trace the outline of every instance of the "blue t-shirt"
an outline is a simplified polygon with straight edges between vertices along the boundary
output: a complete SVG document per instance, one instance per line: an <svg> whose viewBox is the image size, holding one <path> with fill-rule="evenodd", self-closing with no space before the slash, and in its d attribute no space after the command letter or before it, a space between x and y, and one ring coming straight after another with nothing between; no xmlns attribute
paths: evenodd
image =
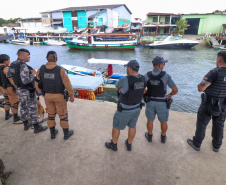
<svg viewBox="0 0 226 185"><path fill-rule="evenodd" d="M176 85L175 82L174 82L169 74L165 73L165 74L161 79L163 80L164 84L164 90L168 91L167 90L167 86L169 86L171 88L175 86ZM153 69L152 74L155 76L159 75L161 71L161 69ZM166 93L165 97L152 97L150 98L157 99L166 99L166 95L167 95ZM146 83L149 79L149 78L147 74L147 72L144 76L146 80Z"/></svg>

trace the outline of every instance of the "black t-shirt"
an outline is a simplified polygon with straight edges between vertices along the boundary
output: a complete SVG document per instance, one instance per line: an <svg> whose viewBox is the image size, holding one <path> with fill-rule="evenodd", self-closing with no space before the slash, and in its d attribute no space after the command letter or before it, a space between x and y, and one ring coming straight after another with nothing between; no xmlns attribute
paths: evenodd
<svg viewBox="0 0 226 185"><path fill-rule="evenodd" d="M226 67L222 67L218 68L215 68L209 71L206 75L204 79L206 81L211 83L217 80L218 74L218 72L223 71L225 71L226 73Z"/></svg>

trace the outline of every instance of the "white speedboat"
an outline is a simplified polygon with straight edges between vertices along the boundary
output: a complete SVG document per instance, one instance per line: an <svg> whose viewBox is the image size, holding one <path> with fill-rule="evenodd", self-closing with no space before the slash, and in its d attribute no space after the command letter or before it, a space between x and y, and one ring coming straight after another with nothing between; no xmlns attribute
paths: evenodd
<svg viewBox="0 0 226 185"><path fill-rule="evenodd" d="M63 41L58 38L53 38L49 39L43 42L43 45L56 46L66 46L67 45L66 42Z"/></svg>
<svg viewBox="0 0 226 185"><path fill-rule="evenodd" d="M162 49L189 49L193 47L198 44L199 44L199 41L195 41L191 40L183 39L182 38L177 36L178 37L173 36L169 36L167 37L162 41L155 41L151 44L146 45L151 48Z"/></svg>
<svg viewBox="0 0 226 185"><path fill-rule="evenodd" d="M31 43L30 39L23 36L21 36L17 39L13 40L11 40L11 44L22 45L30 45L30 41Z"/></svg>

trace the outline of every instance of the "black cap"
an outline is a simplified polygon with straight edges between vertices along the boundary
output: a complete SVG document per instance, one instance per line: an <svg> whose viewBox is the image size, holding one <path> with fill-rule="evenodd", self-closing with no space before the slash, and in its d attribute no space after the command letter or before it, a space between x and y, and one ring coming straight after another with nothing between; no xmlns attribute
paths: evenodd
<svg viewBox="0 0 226 185"><path fill-rule="evenodd" d="M47 56L45 57L47 57L52 54L54 54L52 55L56 54L56 52L52 50L50 51L48 51Z"/></svg>
<svg viewBox="0 0 226 185"><path fill-rule="evenodd" d="M128 66L132 68L133 69L139 70L139 66L140 67L138 62L135 60L131 60L124 66Z"/></svg>
<svg viewBox="0 0 226 185"><path fill-rule="evenodd" d="M152 61L153 64L156 65L163 63L167 63L168 61L169 60L164 60L162 57L156 56Z"/></svg>
<svg viewBox="0 0 226 185"><path fill-rule="evenodd" d="M20 52L26 52L30 54L30 53L27 49L23 48L19 49L17 52L17 56L19 53Z"/></svg>

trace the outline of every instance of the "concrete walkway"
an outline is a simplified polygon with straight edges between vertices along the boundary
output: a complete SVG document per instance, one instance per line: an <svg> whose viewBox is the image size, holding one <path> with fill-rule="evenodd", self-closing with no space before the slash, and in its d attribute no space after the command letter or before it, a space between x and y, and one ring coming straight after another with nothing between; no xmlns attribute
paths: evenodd
<svg viewBox="0 0 226 185"><path fill-rule="evenodd" d="M211 125L208 126L206 136L200 152L195 151L185 141L193 136L195 129L196 115L192 114L176 112L170 112L169 127L167 134L167 141L164 145L160 141L160 126L158 121L155 121L154 128L153 143L148 143L144 136L146 129L146 119L143 108L137 124L137 132L131 153L127 151L124 142L127 137L127 133L128 129L122 131L119 140L117 153L104 147L104 142L111 140L112 119L116 108L116 104L90 101L76 99L74 103L68 103L70 127L76 131L71 138L65 141L63 138L63 132L59 125L59 119L57 118L57 126L59 133L54 141L50 139L49 130L42 133L34 134L32 129L25 132L22 125L12 125L12 118L8 121L4 121L4 113L2 109L0 112L1 125L0 134L0 157L4 162L6 167L6 171L12 171L12 173L7 181L7 185L110 185L192 185L221 185L226 184L226 144L223 145L219 153L212 152L211 144Z"/></svg>

